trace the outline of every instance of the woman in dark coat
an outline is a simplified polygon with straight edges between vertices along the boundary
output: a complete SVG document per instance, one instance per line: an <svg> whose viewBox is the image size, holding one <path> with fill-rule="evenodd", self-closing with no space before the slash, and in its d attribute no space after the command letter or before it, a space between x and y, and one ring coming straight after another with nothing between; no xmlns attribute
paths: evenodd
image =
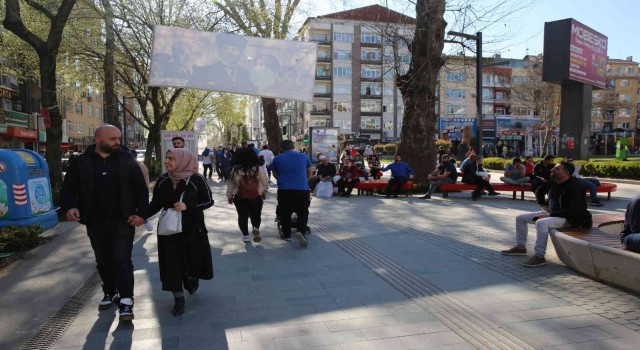
<svg viewBox="0 0 640 350"><path fill-rule="evenodd" d="M198 289L199 279L208 280L213 279L213 268L211 251L205 225L203 211L213 205L213 201L211 191L206 181L198 171L198 162L196 156L187 149L179 148L167 151L165 161L167 172L158 178L153 191L153 197L145 219L163 209L172 208L182 212L182 224L183 232L164 236L158 235L159 267L163 290L173 292L175 302L173 312L176 317L184 312L185 301L183 287L192 294ZM184 191L183 201L179 200Z"/></svg>

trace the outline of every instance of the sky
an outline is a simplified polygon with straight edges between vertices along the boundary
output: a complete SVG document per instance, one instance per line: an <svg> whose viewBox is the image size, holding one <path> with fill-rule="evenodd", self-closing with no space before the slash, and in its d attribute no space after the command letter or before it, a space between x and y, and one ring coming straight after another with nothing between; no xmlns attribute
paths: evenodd
<svg viewBox="0 0 640 350"><path fill-rule="evenodd" d="M499 3L506 3L502 8L519 5L525 2L530 5L515 13L501 17L488 27L482 29L484 40L482 56L486 57L499 53L504 58L522 58L527 54L536 54L543 53L544 23L567 18L572 18L608 37L608 54L610 58L624 59L632 55L635 62L640 62L640 21L636 18L640 13L640 0L476 0L471 2L473 9L483 11L479 7L490 8ZM314 0L305 7L308 14L313 17L368 5L388 3L389 7L397 11L415 17L415 7L406 0ZM444 53L451 53L459 49L447 46ZM446 29L461 31L450 24ZM500 9L491 12L501 16ZM448 22L453 22L450 11Z"/></svg>

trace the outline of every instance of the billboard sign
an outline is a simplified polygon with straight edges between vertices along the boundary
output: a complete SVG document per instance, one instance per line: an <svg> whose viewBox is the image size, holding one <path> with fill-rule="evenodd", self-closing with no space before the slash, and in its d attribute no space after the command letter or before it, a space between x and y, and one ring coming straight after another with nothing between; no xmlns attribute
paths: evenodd
<svg viewBox="0 0 640 350"><path fill-rule="evenodd" d="M315 127L310 127L309 133L310 137L309 141L310 149L310 154L312 161L317 162L316 153L319 152L328 157L331 163L338 163L338 147L337 149L338 142L339 128Z"/></svg>
<svg viewBox="0 0 640 350"><path fill-rule="evenodd" d="M294 100L312 103L316 64L316 43L285 40L268 39L220 33L207 32L155 25L154 30L149 86L193 88L198 89Z"/></svg>
<svg viewBox="0 0 640 350"><path fill-rule="evenodd" d="M558 83L568 80L579 82L601 88L606 88L606 73L608 37L573 19L565 19L557 21L545 23L543 74L543 80L547 82Z"/></svg>

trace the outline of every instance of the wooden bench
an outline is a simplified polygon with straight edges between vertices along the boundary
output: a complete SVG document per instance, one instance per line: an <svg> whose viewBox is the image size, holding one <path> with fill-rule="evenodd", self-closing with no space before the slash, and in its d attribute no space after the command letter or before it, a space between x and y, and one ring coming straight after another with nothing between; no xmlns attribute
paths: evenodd
<svg viewBox="0 0 640 350"><path fill-rule="evenodd" d="M524 201L524 191L530 192L532 189L530 184L518 185L513 185L501 183L491 183L495 191L500 192L512 192L513 194L512 198L516 200L517 192L520 192L520 199ZM447 198L450 191L464 191L468 190L472 191L476 189L477 185L472 185L461 183L457 183L453 184L443 184L439 186L443 194L443 198ZM602 183L596 189L598 193L607 193L607 200L610 200L611 192L617 191L617 185L612 183ZM585 193L589 192L588 188L585 188Z"/></svg>
<svg viewBox="0 0 640 350"><path fill-rule="evenodd" d="M550 236L558 256L567 266L596 280L614 285L640 293L640 275L637 271L637 267L640 263L640 254L628 250L621 244L619 235L624 221L624 214L594 214L592 228L577 228L567 227L551 230Z"/></svg>

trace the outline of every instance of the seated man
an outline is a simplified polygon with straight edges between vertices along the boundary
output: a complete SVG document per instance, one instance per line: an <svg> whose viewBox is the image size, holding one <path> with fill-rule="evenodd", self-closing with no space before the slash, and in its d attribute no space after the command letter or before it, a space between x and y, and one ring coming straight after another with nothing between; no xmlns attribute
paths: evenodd
<svg viewBox="0 0 640 350"><path fill-rule="evenodd" d="M508 164L505 168L504 176L499 179L507 184L516 185L520 185L529 184L530 178L525 175L526 170L524 165L522 163L520 158L517 157L512 160L512 164Z"/></svg>
<svg viewBox="0 0 640 350"><path fill-rule="evenodd" d="M605 204L598 200L597 192L597 187L596 182L599 183L598 179L588 178L584 178L579 175L579 164L573 162L573 157L567 157L566 161L574 165L575 169L573 175L583 187L589 189L590 197L590 205L600 207Z"/></svg>
<svg viewBox="0 0 640 350"><path fill-rule="evenodd" d="M551 229L568 226L590 228L592 224L591 214L587 209L586 199L581 185L571 175L574 169L569 162L561 162L551 169L550 185L544 187L548 189L548 200L538 201L541 211L522 214L516 217L516 246L500 252L504 255L527 255L526 245L528 230L527 224L535 224L537 237L534 248L534 254L522 264L528 267L538 267L546 264L545 256L549 233Z"/></svg>
<svg viewBox="0 0 640 350"><path fill-rule="evenodd" d="M548 187L551 171L554 166L555 156L553 155L546 155L544 159L540 161L535 165L533 169L533 173L530 177L532 186L532 190L535 192L540 187ZM542 190L545 194L548 188L543 188Z"/></svg>
<svg viewBox="0 0 640 350"><path fill-rule="evenodd" d="M462 182L466 184L477 184L477 188L473 191L471 199L475 201L479 199L482 193L483 189L487 189L489 196L496 196L500 194L495 191L489 181L490 179L490 174L486 173L483 168L483 156L476 156L476 162L469 162L464 168Z"/></svg>
<svg viewBox="0 0 640 350"><path fill-rule="evenodd" d="M623 230L621 233L621 243L629 250L640 253L640 194L636 194L629 202L626 209Z"/></svg>
<svg viewBox="0 0 640 350"><path fill-rule="evenodd" d="M398 192L402 190L402 188L408 179L412 178L415 172L409 167L407 163L401 161L401 154L395 154L394 158L394 162L388 165L381 169L382 173L388 170L391 170L392 174L387 186L386 193L386 197L389 198L393 190L394 199L398 197Z"/></svg>
<svg viewBox="0 0 640 350"><path fill-rule="evenodd" d="M457 179L457 171L455 165L451 162L449 154L443 154L441 157L441 165L429 175L428 179L430 184L427 194L419 198L426 199L430 199L432 195L435 191L438 186L442 184L451 183L455 183Z"/></svg>
<svg viewBox="0 0 640 350"><path fill-rule="evenodd" d="M323 155L319 156L320 163L317 167L316 173L309 181L309 186L311 191L313 192L317 184L322 181L331 181L336 174L336 169L334 165L329 162L329 158Z"/></svg>
<svg viewBox="0 0 640 350"><path fill-rule="evenodd" d="M352 191L354 187L359 181L359 173L356 165L352 163L350 159L346 159L340 173L341 178L337 181L338 191L339 195L346 197L350 197ZM345 192L345 185L348 188Z"/></svg>

